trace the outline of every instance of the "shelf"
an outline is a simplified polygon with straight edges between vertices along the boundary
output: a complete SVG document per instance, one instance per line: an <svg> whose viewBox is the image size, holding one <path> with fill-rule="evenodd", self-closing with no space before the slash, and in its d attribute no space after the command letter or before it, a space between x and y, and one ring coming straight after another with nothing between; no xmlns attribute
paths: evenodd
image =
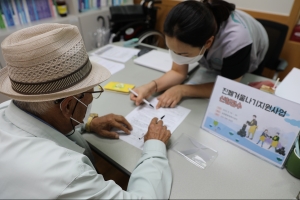
<svg viewBox="0 0 300 200"><path fill-rule="evenodd" d="M91 14L96 13L103 11L108 11L109 9L109 7L104 7L97 9L93 9L82 12L78 12L80 13L74 15L78 16L86 16Z"/></svg>
<svg viewBox="0 0 300 200"><path fill-rule="evenodd" d="M66 23L68 21L78 21L78 18L76 16L72 15L69 15L65 17L55 17L43 19L31 22L27 24L20 25L9 27L4 28L6 29L0 29L0 36L8 35L18 30L32 26L44 23Z"/></svg>

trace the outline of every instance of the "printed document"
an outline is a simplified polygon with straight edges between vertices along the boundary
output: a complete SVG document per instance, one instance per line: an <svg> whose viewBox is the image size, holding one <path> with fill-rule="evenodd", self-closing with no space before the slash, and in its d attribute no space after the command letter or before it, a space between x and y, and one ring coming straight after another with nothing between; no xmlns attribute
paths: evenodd
<svg viewBox="0 0 300 200"><path fill-rule="evenodd" d="M138 49L129 48L112 45L107 45L97 50L92 54L103 58L119 62L124 63L131 59L133 56L137 55L140 50Z"/></svg>
<svg viewBox="0 0 300 200"><path fill-rule="evenodd" d="M93 55L89 57L90 60L95 62L99 64L109 70L111 74L114 74L121 70L125 68L125 65L124 64L111 61L107 60L97 56Z"/></svg>
<svg viewBox="0 0 300 200"><path fill-rule="evenodd" d="M191 110L180 106L173 108L163 108L155 109L145 104L144 105L137 107L131 112L126 116L126 118L133 128L130 135L120 134L120 139L121 139L138 148L142 149L144 144L144 136L147 132L149 124L154 117L161 119L162 116L163 118L162 120L165 126L166 125L168 130L170 130L172 134L179 125L186 117ZM156 108L158 101L156 98L149 102Z"/></svg>

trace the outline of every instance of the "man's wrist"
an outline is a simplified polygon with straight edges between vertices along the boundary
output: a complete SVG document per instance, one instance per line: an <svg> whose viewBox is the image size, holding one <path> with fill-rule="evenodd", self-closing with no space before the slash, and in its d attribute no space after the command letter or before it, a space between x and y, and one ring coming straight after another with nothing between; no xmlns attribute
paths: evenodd
<svg viewBox="0 0 300 200"><path fill-rule="evenodd" d="M93 131L92 124L92 120L97 117L98 117L98 114L96 113L91 113L85 126L86 131L88 132L92 132Z"/></svg>

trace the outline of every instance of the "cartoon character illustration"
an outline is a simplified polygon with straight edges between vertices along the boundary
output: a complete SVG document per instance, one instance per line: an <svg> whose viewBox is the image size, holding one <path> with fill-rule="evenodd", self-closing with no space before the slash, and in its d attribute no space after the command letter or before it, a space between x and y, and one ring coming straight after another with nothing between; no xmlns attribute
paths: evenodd
<svg viewBox="0 0 300 200"><path fill-rule="evenodd" d="M282 155L285 156L285 147L281 147L279 148L278 146L277 149L275 149L275 152L276 152ZM279 146L279 145L278 145Z"/></svg>
<svg viewBox="0 0 300 200"><path fill-rule="evenodd" d="M273 137L272 138L272 142L268 149L270 149L272 147L276 148L275 149L275 151L277 147L279 142L280 137L279 136L280 133L277 132L276 134L278 134Z"/></svg>
<svg viewBox="0 0 300 200"><path fill-rule="evenodd" d="M258 145L261 141L261 147L263 147L264 142L267 137L269 137L268 133L267 135L268 131L266 128L265 131L264 130L260 137L258 142L257 143Z"/></svg>
<svg viewBox="0 0 300 200"><path fill-rule="evenodd" d="M252 134L252 137L250 139L252 140L256 131L257 127L256 115L253 115L253 119L250 123L249 121L245 122L251 127L248 129L248 134L247 138L249 138L250 134Z"/></svg>
<svg viewBox="0 0 300 200"><path fill-rule="evenodd" d="M246 135L246 129L247 125L245 123L242 127L242 129L241 129L236 133L242 137L245 137Z"/></svg>

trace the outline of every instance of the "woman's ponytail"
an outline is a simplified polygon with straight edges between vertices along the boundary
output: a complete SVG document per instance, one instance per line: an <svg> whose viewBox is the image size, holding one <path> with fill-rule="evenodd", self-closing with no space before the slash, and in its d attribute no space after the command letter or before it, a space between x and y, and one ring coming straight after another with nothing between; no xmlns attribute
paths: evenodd
<svg viewBox="0 0 300 200"><path fill-rule="evenodd" d="M218 26L218 28L221 24L223 22L227 20L231 13L231 12L235 10L235 4L229 3L225 1L221 0L203 0L203 2L207 8L209 8L212 12L215 18L216 22Z"/></svg>

